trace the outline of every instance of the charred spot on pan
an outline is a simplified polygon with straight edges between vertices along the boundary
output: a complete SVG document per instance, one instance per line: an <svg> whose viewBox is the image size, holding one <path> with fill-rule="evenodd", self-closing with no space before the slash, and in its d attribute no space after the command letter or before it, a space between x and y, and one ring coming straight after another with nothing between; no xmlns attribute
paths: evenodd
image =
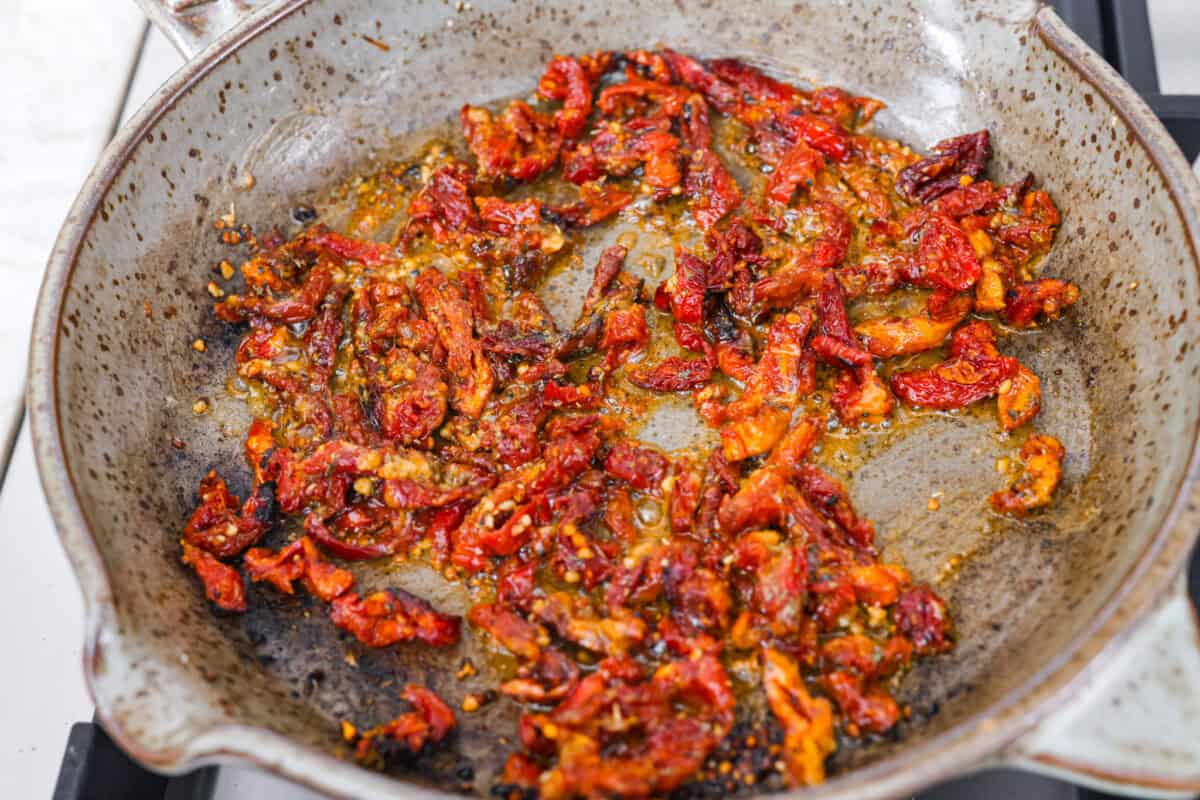
<svg viewBox="0 0 1200 800"><path fill-rule="evenodd" d="M276 481L265 481L259 485L258 496L260 500L254 511L254 515L257 521L263 525L269 527L274 524L278 511L276 499Z"/></svg>
<svg viewBox="0 0 1200 800"><path fill-rule="evenodd" d="M539 796L538 790L533 787L524 787L517 784L505 783L498 783L493 785L489 790L489 794L498 800L538 800Z"/></svg>
<svg viewBox="0 0 1200 800"><path fill-rule="evenodd" d="M317 211L311 205L297 205L291 211L291 216L296 223L304 225L315 221L319 216Z"/></svg>
<svg viewBox="0 0 1200 800"><path fill-rule="evenodd" d="M325 682L327 676L324 669L318 668L308 673L304 679L304 694L311 695L319 689L321 684Z"/></svg>

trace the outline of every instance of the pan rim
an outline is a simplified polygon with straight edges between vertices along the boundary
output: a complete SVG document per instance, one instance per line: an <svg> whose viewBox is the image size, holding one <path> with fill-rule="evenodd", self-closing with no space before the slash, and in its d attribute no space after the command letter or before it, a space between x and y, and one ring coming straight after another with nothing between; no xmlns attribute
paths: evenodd
<svg viewBox="0 0 1200 800"><path fill-rule="evenodd" d="M218 40L174 75L115 137L84 184L53 247L40 293L31 341L27 404L39 474L55 526L83 592L85 607L84 675L94 701L97 696L96 666L102 637L114 633L116 615L111 581L85 519L63 445L56 376L62 306L84 243L104 199L148 132L177 102L246 44L313 1L281 0L262 8ZM969 768L1002 751L1061 706L1099 671L1105 661L1167 592L1199 533L1177 523L1200 476L1199 431L1192 433L1187 466L1162 521L1089 625L1080 630L1060 653L988 707L911 748L835 778L822 787L805 790L805 797L885 797L913 790ZM368 793L445 795L361 769L261 727L230 723L190 731L185 746L168 752L151 749L98 705L97 714L112 737L138 760L165 772L181 772L212 761L239 761L255 765L320 790L346 796ZM1031 31L1069 65L1127 124L1159 172L1183 224L1194 267L1200 272L1200 187L1172 139L1133 89L1093 52L1048 8L1042 8L1030 19Z"/></svg>

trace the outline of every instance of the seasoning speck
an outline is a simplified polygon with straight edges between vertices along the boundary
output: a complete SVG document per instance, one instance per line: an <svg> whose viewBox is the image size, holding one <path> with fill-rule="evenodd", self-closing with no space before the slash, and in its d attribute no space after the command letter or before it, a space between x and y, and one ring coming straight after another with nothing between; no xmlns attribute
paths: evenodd
<svg viewBox="0 0 1200 800"><path fill-rule="evenodd" d="M192 349L196 351L202 353L206 351L206 344L203 338L197 338L192 344Z"/></svg>
<svg viewBox="0 0 1200 800"><path fill-rule="evenodd" d="M234 276L235 270L232 264L226 260L222 260L219 265L219 269L223 279L228 280Z"/></svg>
<svg viewBox="0 0 1200 800"><path fill-rule="evenodd" d="M211 281L207 283L207 290L210 295L215 298L220 298L224 296L225 292L215 282Z"/></svg>
<svg viewBox="0 0 1200 800"><path fill-rule="evenodd" d="M205 413L209 410L209 405L207 401L200 399L195 402L192 407L193 413L197 415L201 415Z"/></svg>

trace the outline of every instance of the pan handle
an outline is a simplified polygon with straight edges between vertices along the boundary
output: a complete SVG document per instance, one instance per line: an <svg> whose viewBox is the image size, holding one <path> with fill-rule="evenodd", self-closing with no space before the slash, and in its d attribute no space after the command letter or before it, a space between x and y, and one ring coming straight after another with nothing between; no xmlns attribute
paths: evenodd
<svg viewBox="0 0 1200 800"><path fill-rule="evenodd" d="M1111 792L1161 798L1193 797L1200 794L1200 624L1188 596L1184 575L1180 577L1161 605L1134 631L1102 669L1066 706L1017 742L1004 754L1006 762L1023 769L1050 775Z"/></svg>
<svg viewBox="0 0 1200 800"><path fill-rule="evenodd" d="M257 8L267 4L270 0L136 0L151 23L157 27L186 59L191 59L239 21Z"/></svg>

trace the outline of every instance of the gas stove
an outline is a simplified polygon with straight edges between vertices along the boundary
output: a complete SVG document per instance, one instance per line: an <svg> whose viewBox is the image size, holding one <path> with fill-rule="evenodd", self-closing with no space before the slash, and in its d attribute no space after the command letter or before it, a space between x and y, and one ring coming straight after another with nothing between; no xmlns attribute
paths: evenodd
<svg viewBox="0 0 1200 800"><path fill-rule="evenodd" d="M95 722L78 722L72 727L53 796L54 800L242 800L253 797L257 800L321 800L322 796L265 773L244 767L210 767L170 778L146 771L122 753ZM1146 2L1142 0L1055 0L1052 4L1066 23L1115 67L1143 97L1176 140L1190 162L1200 155L1200 95L1164 94L1161 89ZM1103 800L1115 796L1045 777L1008 769L992 769L942 784L919 794L919 800ZM1189 587L1193 603L1200 607L1200 549L1191 562Z"/></svg>

